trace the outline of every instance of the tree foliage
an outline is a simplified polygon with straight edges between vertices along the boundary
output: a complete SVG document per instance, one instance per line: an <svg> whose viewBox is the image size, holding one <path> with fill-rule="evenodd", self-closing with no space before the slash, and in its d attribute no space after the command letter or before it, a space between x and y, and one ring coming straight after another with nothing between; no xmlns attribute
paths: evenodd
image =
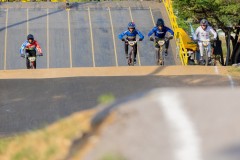
<svg viewBox="0 0 240 160"><path fill-rule="evenodd" d="M226 33L226 28L230 26L235 26L239 25L240 17L240 0L174 0L173 2L174 8L176 12L178 17L183 20L184 19L192 19L194 23L199 23L199 22L202 18L206 18L211 24L213 26L216 28L220 28L224 30Z"/></svg>

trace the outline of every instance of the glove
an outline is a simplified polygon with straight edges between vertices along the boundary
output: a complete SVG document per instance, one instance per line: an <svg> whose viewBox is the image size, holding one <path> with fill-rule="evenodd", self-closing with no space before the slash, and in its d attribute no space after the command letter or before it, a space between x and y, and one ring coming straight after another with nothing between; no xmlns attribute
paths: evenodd
<svg viewBox="0 0 240 160"><path fill-rule="evenodd" d="M172 35L168 37L170 38L168 39L173 39L173 35Z"/></svg>
<svg viewBox="0 0 240 160"><path fill-rule="evenodd" d="M152 37L150 37L150 41L154 41L154 38Z"/></svg>
<svg viewBox="0 0 240 160"><path fill-rule="evenodd" d="M23 58L25 58L25 54L23 54L19 55Z"/></svg>
<svg viewBox="0 0 240 160"><path fill-rule="evenodd" d="M123 41L125 41L124 37L122 40Z"/></svg>
<svg viewBox="0 0 240 160"><path fill-rule="evenodd" d="M169 37L165 37L164 39L165 41L169 41L170 38Z"/></svg>
<svg viewBox="0 0 240 160"><path fill-rule="evenodd" d="M140 41L144 40L140 38L139 41Z"/></svg>

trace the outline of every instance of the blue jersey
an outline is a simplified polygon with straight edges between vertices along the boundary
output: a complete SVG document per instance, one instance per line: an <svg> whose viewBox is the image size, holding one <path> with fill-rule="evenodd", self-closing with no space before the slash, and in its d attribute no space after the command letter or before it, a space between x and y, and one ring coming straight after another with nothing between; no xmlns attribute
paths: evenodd
<svg viewBox="0 0 240 160"><path fill-rule="evenodd" d="M148 34L149 38L154 32L154 36L158 38L164 38L166 34L166 32L172 33L170 34L173 36L174 36L174 32L169 28L165 26L161 29L163 30L159 30L158 27L154 27Z"/></svg>
<svg viewBox="0 0 240 160"><path fill-rule="evenodd" d="M122 38L126 35L128 39L133 40L131 39L136 39L136 35L138 35L140 38L141 39L143 40L144 38L143 34L139 31L136 29L131 33L129 30L127 30L120 34L119 34L118 38L121 39L119 40L124 39Z"/></svg>

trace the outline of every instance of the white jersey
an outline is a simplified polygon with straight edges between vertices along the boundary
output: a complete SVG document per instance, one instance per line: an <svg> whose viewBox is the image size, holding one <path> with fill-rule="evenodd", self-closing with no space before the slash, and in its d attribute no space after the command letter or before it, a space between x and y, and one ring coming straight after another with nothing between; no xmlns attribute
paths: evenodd
<svg viewBox="0 0 240 160"><path fill-rule="evenodd" d="M210 32L214 37L215 40L217 38L217 34L213 29L213 28L209 26L207 26L206 30L203 30L201 26L200 26L196 29L195 34L195 35L194 39L197 40L203 41L208 40L210 40Z"/></svg>

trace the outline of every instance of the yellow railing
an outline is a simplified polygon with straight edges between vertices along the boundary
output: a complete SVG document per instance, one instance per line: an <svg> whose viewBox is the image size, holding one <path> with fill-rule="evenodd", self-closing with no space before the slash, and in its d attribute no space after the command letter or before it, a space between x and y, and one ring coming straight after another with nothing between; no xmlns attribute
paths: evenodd
<svg viewBox="0 0 240 160"><path fill-rule="evenodd" d="M44 1L45 2L48 0L0 0L0 2L39 2ZM66 2L66 0L49 0L49 2Z"/></svg>
<svg viewBox="0 0 240 160"><path fill-rule="evenodd" d="M182 65L187 65L188 63L188 55L187 50L184 45L183 38L181 34L180 29L178 26L177 22L176 17L174 14L172 4L172 0L163 0L163 2L167 11L173 31L174 31L175 37L177 43L177 47L179 52L179 56L182 63Z"/></svg>

